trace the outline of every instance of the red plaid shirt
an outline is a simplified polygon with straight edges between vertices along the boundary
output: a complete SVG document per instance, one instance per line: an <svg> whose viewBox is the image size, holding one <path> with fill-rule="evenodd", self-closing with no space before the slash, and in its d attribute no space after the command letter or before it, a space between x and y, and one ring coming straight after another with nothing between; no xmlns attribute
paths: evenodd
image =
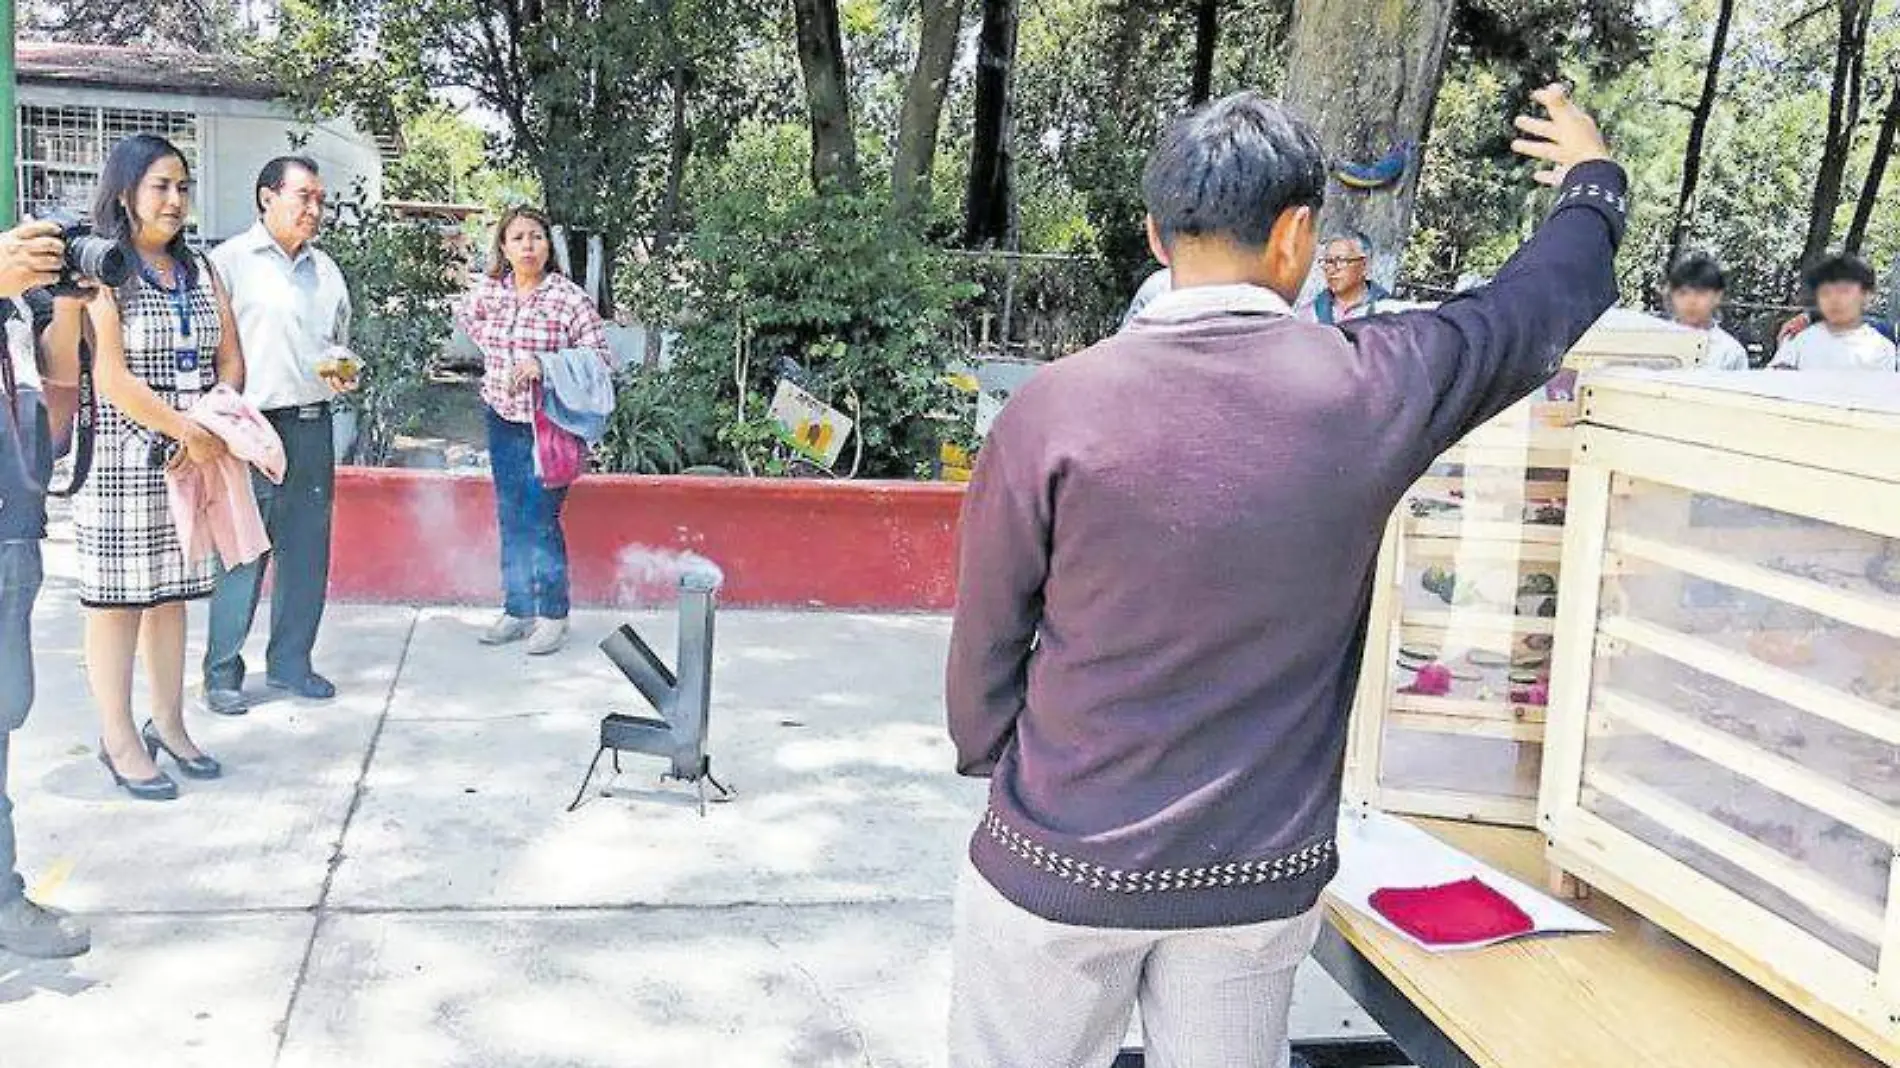
<svg viewBox="0 0 1900 1068"><path fill-rule="evenodd" d="M504 420L520 423L533 422L532 388L513 386L513 369L520 363L574 348L594 348L604 361L610 360L602 319L584 291L565 276L550 273L525 298L517 295L511 272L498 279L483 277L456 309L456 322L483 353L485 370L481 391L484 401Z"/></svg>

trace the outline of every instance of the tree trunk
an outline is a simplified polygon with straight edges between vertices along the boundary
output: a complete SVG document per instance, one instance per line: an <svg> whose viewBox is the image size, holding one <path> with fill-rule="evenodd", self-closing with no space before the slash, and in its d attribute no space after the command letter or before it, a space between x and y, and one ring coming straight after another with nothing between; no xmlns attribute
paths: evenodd
<svg viewBox="0 0 1900 1068"><path fill-rule="evenodd" d="M966 201L964 244L972 248L988 246L1008 247L1012 228L1013 168L1010 107L1019 15L1017 0L983 0L982 25L977 63L972 158Z"/></svg>
<svg viewBox="0 0 1900 1068"><path fill-rule="evenodd" d="M1288 99L1303 117L1314 124L1331 157L1368 162L1403 146L1412 146L1412 157L1398 182L1382 189L1362 193L1332 181L1322 217L1322 230L1349 228L1364 232L1374 246L1370 277L1389 288L1395 281L1412 218L1419 171L1418 162L1442 79L1447 41L1456 0L1295 0L1286 83Z"/></svg>
<svg viewBox="0 0 1900 1068"><path fill-rule="evenodd" d="M861 188L849 96L849 85L841 33L837 0L793 0L796 18L797 47L804 78L812 132L811 172L814 189L821 194L839 191L855 193Z"/></svg>
<svg viewBox="0 0 1900 1068"><path fill-rule="evenodd" d="M1839 22L1835 65L1830 95L1826 141L1818 170L1801 264L1810 264L1827 250L1843 189L1845 173L1859 117L1866 41L1874 0L1837 0Z"/></svg>
<svg viewBox="0 0 1900 1068"><path fill-rule="evenodd" d="M1900 133L1900 64L1896 64L1890 76L1891 83L1888 102L1882 118L1872 158L1845 242L1845 250L1857 255L1861 250L1892 154L1896 138Z"/></svg>
<svg viewBox="0 0 1900 1068"><path fill-rule="evenodd" d="M683 178L692 148L691 132L688 122L689 77L682 61L677 58L671 75L672 113L668 174L661 204L656 215L651 255L657 259L670 250L677 238L682 199ZM648 369L658 368L662 356L663 334L657 325L648 325L644 333L645 340L643 366Z"/></svg>
<svg viewBox="0 0 1900 1068"><path fill-rule="evenodd" d="M670 76L672 107L667 178L660 206L655 218L652 252L657 256L669 251L676 238L681 204L684 172L691 153L691 132L687 120L688 115L689 77L683 62L676 61Z"/></svg>
<svg viewBox="0 0 1900 1068"><path fill-rule="evenodd" d="M901 116L892 174L893 213L901 218L917 214L930 203L931 183L942 112L959 41L964 0L923 0L918 58L909 81Z"/></svg>
<svg viewBox="0 0 1900 1068"><path fill-rule="evenodd" d="M1212 93L1213 74L1219 31L1219 0L1197 0L1196 45L1189 104L1197 106L1209 100Z"/></svg>
<svg viewBox="0 0 1900 1068"><path fill-rule="evenodd" d="M1681 256L1694 224L1693 207L1701 172L1704 141L1718 93L1720 72L1737 0L1721 0L1701 94L1694 112L1685 148L1683 174L1675 216L1668 260L1672 264Z"/></svg>

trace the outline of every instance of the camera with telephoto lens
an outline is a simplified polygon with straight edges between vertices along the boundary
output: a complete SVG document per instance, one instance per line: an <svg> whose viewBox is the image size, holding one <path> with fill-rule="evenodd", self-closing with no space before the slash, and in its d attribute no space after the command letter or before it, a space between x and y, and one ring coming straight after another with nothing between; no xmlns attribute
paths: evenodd
<svg viewBox="0 0 1900 1068"><path fill-rule="evenodd" d="M44 220L59 227L64 245L63 266L58 281L50 288L55 296L79 296L85 292L80 280L91 280L109 288L116 288L130 279L134 269L132 259L118 241L95 235L90 225L67 212L51 212Z"/></svg>

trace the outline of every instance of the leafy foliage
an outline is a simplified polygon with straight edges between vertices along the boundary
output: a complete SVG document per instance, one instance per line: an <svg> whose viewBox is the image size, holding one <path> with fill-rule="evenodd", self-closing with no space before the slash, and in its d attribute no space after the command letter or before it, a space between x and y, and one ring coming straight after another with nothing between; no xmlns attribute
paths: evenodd
<svg viewBox="0 0 1900 1068"><path fill-rule="evenodd" d="M360 194L340 209L338 219L324 231L322 246L337 262L349 286L353 310L351 345L363 364L363 390L352 399L359 412L359 454L362 462L376 464L386 461L396 435L414 432L435 358L451 332L452 299L465 285L461 263L436 228L425 224L399 222L379 211L363 209Z"/></svg>
<svg viewBox="0 0 1900 1068"><path fill-rule="evenodd" d="M1142 231L1141 167L1160 130L1187 105L1198 5L1169 0L1042 0L1021 6L1012 131L1021 258L953 256L971 152L974 5L965 6L965 54L951 75L928 207L899 231L886 221L894 140L918 40L916 0L838 0L864 194L820 201L809 194L810 136L790 6L706 0L287 0L273 68L308 101L400 123L410 152L387 172L391 192L488 203L541 194L562 221L606 231L616 252L614 304L640 321L680 330L677 365L632 376L603 458L623 470L676 470L709 463L772 474L793 468L762 412L788 360L811 390L839 407L862 404L863 474L905 474L927 465L942 426L927 415L958 410L938 383L944 364L996 346L1008 308L1007 352L1056 357L1107 334L1131 291L1154 266ZM1681 177L1683 146L1707 57L1715 0L1461 0L1452 30L1448 68L1423 160L1415 231L1404 261L1405 280L1447 286L1460 275L1494 273L1548 207L1510 151L1511 121L1531 87L1559 77L1575 82L1633 176L1634 210L1620 265L1626 299L1655 305ZM1692 217L1690 246L1713 251L1730 270L1730 298L1778 301L1790 290L1826 123L1835 34L1826 4L1817 16L1742 4L1730 38ZM1221 0L1213 92L1279 91L1294 0ZM1868 101L1883 100L1900 63L1900 15L1878 7L1866 59ZM1882 267L1900 251L1900 199L1890 187L1873 212L1865 252ZM1837 235L1855 210L1873 143L1870 105L1848 165ZM500 125L487 136L439 108L447 92L490 113Z"/></svg>
<svg viewBox="0 0 1900 1068"><path fill-rule="evenodd" d="M716 413L710 397L692 390L668 369L630 373L619 387L617 404L604 439L595 451L595 461L604 470L637 474L674 474L710 460L713 449L706 432L712 429Z"/></svg>
<svg viewBox="0 0 1900 1068"><path fill-rule="evenodd" d="M940 434L930 415L953 403L943 372L958 350L944 341L953 333L953 310L977 291L957 276L957 266L890 219L878 196L772 197L742 189L703 206L693 238L681 254L636 271L622 288L641 293L648 312L675 324L681 333L678 361L668 372L671 393L713 401L690 415L710 420L683 434L682 464L715 463L739 472L783 473L788 459L765 412L780 377L792 377L810 392L855 419L862 456L848 445L841 465L870 477L910 477L933 462ZM652 452L616 445L628 455L651 456Z"/></svg>

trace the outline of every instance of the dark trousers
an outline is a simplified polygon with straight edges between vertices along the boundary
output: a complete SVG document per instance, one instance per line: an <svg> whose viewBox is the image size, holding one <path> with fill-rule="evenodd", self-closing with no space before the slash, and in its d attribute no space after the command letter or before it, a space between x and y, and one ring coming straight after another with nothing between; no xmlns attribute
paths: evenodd
<svg viewBox="0 0 1900 1068"><path fill-rule="evenodd" d="M34 684L31 626L32 607L42 581L41 550L38 541L0 542L0 904L8 904L22 895L25 886L17 870L17 851L10 799L7 792L10 734L23 723L34 698Z"/></svg>
<svg viewBox="0 0 1900 1068"><path fill-rule="evenodd" d="M489 447L496 494L506 615L522 619L566 620L570 610L567 550L560 518L568 491L545 489L535 471L533 427L506 421L489 410L487 414Z"/></svg>
<svg viewBox="0 0 1900 1068"><path fill-rule="evenodd" d="M296 408L264 413L283 441L286 457L285 479L281 487L256 474L252 481L272 550L267 559L275 562L266 670L268 678L293 683L303 681L313 670L311 658L325 608L330 561L335 471L332 418L327 404L313 418ZM242 655L261 596L266 559L223 572L211 604L204 680L206 689L235 690L242 688L247 668Z"/></svg>

